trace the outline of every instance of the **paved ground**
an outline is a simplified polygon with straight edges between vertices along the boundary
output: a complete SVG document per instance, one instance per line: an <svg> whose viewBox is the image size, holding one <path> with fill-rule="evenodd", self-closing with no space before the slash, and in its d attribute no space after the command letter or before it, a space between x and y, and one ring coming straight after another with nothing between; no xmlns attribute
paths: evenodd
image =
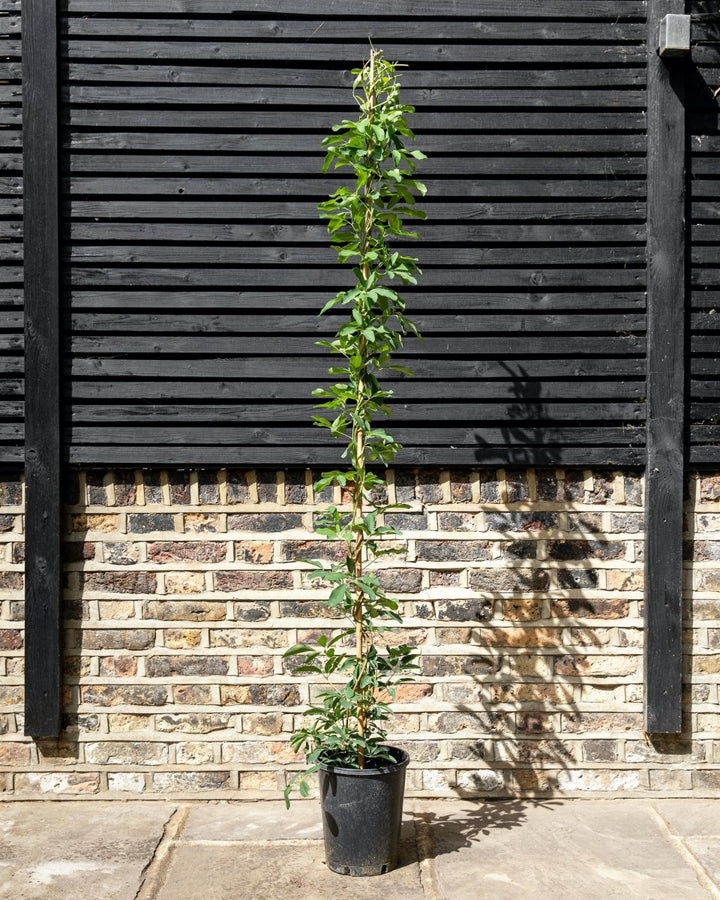
<svg viewBox="0 0 720 900"><path fill-rule="evenodd" d="M481 801L406 801L401 864L394 872L375 878L350 878L330 873L324 866L319 811L315 802L296 802L288 813L281 802L199 802L194 804L75 802L0 802L0 898L32 900L324 900L328 898L407 900L592 900L720 900L720 802L711 800Z"/></svg>

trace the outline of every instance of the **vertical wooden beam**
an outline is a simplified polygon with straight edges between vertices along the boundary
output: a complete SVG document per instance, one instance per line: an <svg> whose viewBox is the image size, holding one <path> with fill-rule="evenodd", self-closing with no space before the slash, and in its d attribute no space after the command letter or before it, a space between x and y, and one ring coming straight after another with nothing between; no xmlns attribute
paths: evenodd
<svg viewBox="0 0 720 900"><path fill-rule="evenodd" d="M645 568L645 730L649 733L676 733L681 731L682 657L682 568L684 449L685 257L685 153L684 64L682 59L661 59L658 54L659 28L664 15L684 13L684 0L648 0L647 297L648 306L646 522Z"/></svg>
<svg viewBox="0 0 720 900"><path fill-rule="evenodd" d="M61 532L60 471L59 216L57 12L55 0L22 0L24 216L26 553L25 733L35 737L56 736L61 730L61 628L60 623L61 577L60 536Z"/></svg>

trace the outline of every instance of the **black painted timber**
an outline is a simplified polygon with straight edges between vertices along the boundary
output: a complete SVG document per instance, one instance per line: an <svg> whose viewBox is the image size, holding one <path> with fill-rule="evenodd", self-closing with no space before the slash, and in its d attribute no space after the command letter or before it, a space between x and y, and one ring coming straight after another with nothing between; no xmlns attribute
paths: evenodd
<svg viewBox="0 0 720 900"><path fill-rule="evenodd" d="M58 736L61 726L61 639L60 616L61 587L60 420L60 376L59 291L60 287L57 42L55 3L44 0L24 0L22 29L24 129L23 144L25 188L24 203L26 424L25 429L26 510L26 553L25 598L26 616L25 661L25 733L34 737Z"/></svg>
<svg viewBox="0 0 720 900"><path fill-rule="evenodd" d="M128 0L67 0L60 21L64 335L66 459L79 464L175 464L333 461L335 442L308 426L309 385L325 380L331 360L314 345L338 319L314 314L326 297L348 284L349 273L337 264L315 206L342 181L341 173L321 173L321 141L335 122L354 114L350 70L367 53L367 38L404 63L403 80L420 146L431 155L419 172L430 188L413 247L424 271L420 286L406 296L427 340L408 342L402 356L416 374L414 379L389 378L399 400L395 427L405 446L400 462L464 463L506 459L536 464L642 463L645 359L645 11L643 2L526 2L507 6L470 0L444 5L402 0L389 6L296 0L264 6L261 0L157 0L150 7Z"/></svg>
<svg viewBox="0 0 720 900"><path fill-rule="evenodd" d="M648 190L647 251L648 321L645 605L644 673L645 677L645 730L649 733L678 733L682 729L682 590L684 451L685 211L685 113L684 102L685 70L684 60L661 60L656 51L660 23L665 14L685 12L683 0L650 0L648 11Z"/></svg>

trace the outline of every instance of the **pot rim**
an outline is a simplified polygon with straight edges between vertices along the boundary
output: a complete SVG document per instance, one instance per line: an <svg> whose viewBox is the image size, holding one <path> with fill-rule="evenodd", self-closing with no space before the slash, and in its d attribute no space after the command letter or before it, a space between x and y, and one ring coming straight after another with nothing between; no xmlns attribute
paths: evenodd
<svg viewBox="0 0 720 900"><path fill-rule="evenodd" d="M369 777L391 773L406 767L410 759L409 754L404 750L400 748L386 745L388 749L400 757L396 762L390 763L376 767L363 769L355 768L347 768L336 765L332 763L321 763L320 767L321 771L325 772L341 774L344 776Z"/></svg>

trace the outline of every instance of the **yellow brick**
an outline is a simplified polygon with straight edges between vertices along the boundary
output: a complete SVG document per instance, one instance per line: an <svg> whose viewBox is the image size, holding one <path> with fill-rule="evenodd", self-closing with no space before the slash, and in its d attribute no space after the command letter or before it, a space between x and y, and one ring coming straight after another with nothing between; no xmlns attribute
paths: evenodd
<svg viewBox="0 0 720 900"><path fill-rule="evenodd" d="M518 675L540 677L549 680L552 676L552 664L553 658L529 655L513 657L510 661L511 670Z"/></svg>
<svg viewBox="0 0 720 900"><path fill-rule="evenodd" d="M181 764L200 765L214 762L214 745L209 742L190 741L178 743L176 749L177 757L177 762Z"/></svg>
<svg viewBox="0 0 720 900"><path fill-rule="evenodd" d="M195 648L201 645L202 632L197 629L170 629L164 632L164 645L169 648L176 649Z"/></svg>
<svg viewBox="0 0 720 900"><path fill-rule="evenodd" d="M694 657L692 664L692 671L696 674L720 674L720 654L713 654L711 655Z"/></svg>
<svg viewBox="0 0 720 900"><path fill-rule="evenodd" d="M135 613L135 605L133 601L98 601L99 614L101 619L129 619L134 617Z"/></svg>
<svg viewBox="0 0 720 900"><path fill-rule="evenodd" d="M608 569L606 573L606 582L608 590L634 591L639 591L643 590L644 584L644 575L642 571L633 571Z"/></svg>
<svg viewBox="0 0 720 900"><path fill-rule="evenodd" d="M108 725L110 732L124 732L142 730L146 730L150 728L151 717L148 715L124 714L108 714Z"/></svg>
<svg viewBox="0 0 720 900"><path fill-rule="evenodd" d="M179 572L165 574L165 590L167 594L188 594L201 593L206 590L205 576L203 572Z"/></svg>
<svg viewBox="0 0 720 900"><path fill-rule="evenodd" d="M117 532L119 519L118 515L82 514L71 516L70 525L71 532L86 532L84 531L107 533Z"/></svg>

